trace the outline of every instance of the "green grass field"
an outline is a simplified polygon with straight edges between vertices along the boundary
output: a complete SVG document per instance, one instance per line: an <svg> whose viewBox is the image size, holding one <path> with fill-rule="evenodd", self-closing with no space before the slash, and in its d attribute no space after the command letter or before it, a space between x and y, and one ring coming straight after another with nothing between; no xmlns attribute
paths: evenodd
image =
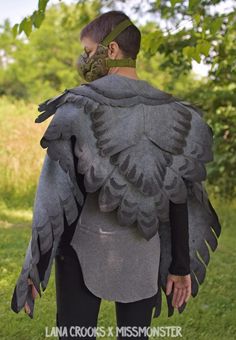
<svg viewBox="0 0 236 340"><path fill-rule="evenodd" d="M176 325L182 327L182 331L183 339L215 340L230 339L235 339L236 330L235 321L235 280L236 262L234 254L235 246L235 229L236 217L235 204L228 205L224 207L218 204L215 207L219 213L222 223L222 232L217 250L213 255L209 265L205 281L199 290L199 294L195 299L191 298L185 310L181 315L176 312L174 316L168 318L166 312L166 308L163 308L162 316L152 321L152 326L158 327L159 326ZM0 266L1 276L0 283L1 305L0 314L1 318L0 339L8 340L12 339L27 340L46 339L45 334L45 326L49 329L55 325L55 312L56 314L55 297L54 266L48 286L43 294L41 300L39 297L36 302L34 319L32 321L22 310L19 314L15 314L10 308L11 297L16 280L19 274L24 258L31 232L30 227L30 211L26 212L21 216L21 212L17 215L15 210L13 216L11 216L11 211L8 211L7 219L1 222L0 227L1 246L0 251ZM115 312L113 302L107 301L102 301L99 318L98 326L102 327L115 326Z"/></svg>
<svg viewBox="0 0 236 340"><path fill-rule="evenodd" d="M55 294L54 266L48 286L41 299L36 300L34 319L32 320L22 311L16 315L10 308L11 299L16 281L21 270L31 233L32 208L35 189L44 153L39 146L39 140L46 125L35 126L34 120L37 114L36 106L23 103L9 103L4 97L0 102L0 127L1 131L0 144L0 190L1 194L0 207L0 302L0 340L38 340L46 339L45 332L45 327L51 328L56 325L55 320L56 311ZM219 240L219 245L209 264L205 281L200 288L198 296L190 299L184 313L178 314L175 310L175 315L168 319L166 307L163 307L161 316L152 320L152 326L156 327L173 325L182 327L182 339L213 340L236 339L235 304L235 283L236 262L234 254L235 249L236 219L236 202L225 204L214 200L213 204L218 214L222 224L222 233ZM116 326L114 303L109 301L102 301L99 317L98 327Z"/></svg>

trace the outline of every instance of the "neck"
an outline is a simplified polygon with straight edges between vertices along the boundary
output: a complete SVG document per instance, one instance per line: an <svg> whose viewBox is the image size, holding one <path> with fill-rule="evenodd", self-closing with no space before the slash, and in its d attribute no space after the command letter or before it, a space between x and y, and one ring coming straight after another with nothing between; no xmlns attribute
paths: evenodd
<svg viewBox="0 0 236 340"><path fill-rule="evenodd" d="M134 67L111 67L109 70L108 74L115 74L123 76L134 79L139 79L139 78L136 72L136 68Z"/></svg>

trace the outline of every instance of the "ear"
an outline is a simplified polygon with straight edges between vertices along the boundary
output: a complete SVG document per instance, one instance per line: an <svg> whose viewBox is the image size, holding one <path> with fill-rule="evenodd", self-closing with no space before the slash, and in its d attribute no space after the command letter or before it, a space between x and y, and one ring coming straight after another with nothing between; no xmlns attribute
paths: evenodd
<svg viewBox="0 0 236 340"><path fill-rule="evenodd" d="M120 54L122 54L118 44L116 43L118 42L113 41L109 43L108 48L108 54L109 58L114 59L115 59L120 56L122 55Z"/></svg>

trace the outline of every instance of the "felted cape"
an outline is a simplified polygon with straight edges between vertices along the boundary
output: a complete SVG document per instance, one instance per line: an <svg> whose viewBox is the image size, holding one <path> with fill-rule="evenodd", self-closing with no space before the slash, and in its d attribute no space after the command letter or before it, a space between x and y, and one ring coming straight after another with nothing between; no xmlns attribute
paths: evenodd
<svg viewBox="0 0 236 340"><path fill-rule="evenodd" d="M213 251L217 248L221 227L218 217L208 197L203 182L207 177L205 164L213 160L213 131L203 118L203 112L198 108L150 85L148 82L111 74L93 81L65 91L58 96L48 100L39 105L40 114L35 122L40 123L53 116L40 142L42 148L47 149L36 192L33 211L32 236L28 246L24 263L13 293L11 307L17 314L27 301L31 309L30 317L33 317L34 302L31 296L31 289L26 280L31 278L39 294L46 289L57 248L64 229L63 215L70 226L78 216L78 205L83 206L84 198L76 180L76 172L84 175L84 184L88 194L99 190L99 209L104 212L117 211L117 219L121 225L130 225L135 223L142 236L149 240L159 231L161 245L161 253L158 283L159 291L155 307L154 317L158 317L161 311L162 290L166 297L168 308L168 316L173 315L172 294L167 297L165 293L168 271L171 261L171 240L169 214L169 202L182 203L187 201L188 207L190 263L193 298L198 294L199 286L203 283L210 258L209 248ZM49 259L47 267L43 269L39 266L40 260L46 253ZM185 303L177 310L181 313L185 308ZM78 164L74 164L73 155L78 158Z"/></svg>

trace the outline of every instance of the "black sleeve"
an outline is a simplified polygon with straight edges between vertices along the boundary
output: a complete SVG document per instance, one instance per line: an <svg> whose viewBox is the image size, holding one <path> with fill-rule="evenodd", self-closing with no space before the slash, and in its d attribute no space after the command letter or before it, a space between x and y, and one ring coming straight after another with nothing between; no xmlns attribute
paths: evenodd
<svg viewBox="0 0 236 340"><path fill-rule="evenodd" d="M171 246L172 260L171 264L169 268L169 273L175 275L185 275L190 274L190 264L189 241L188 216L187 202L179 204L176 204L170 201L170 215L171 237Z"/></svg>

